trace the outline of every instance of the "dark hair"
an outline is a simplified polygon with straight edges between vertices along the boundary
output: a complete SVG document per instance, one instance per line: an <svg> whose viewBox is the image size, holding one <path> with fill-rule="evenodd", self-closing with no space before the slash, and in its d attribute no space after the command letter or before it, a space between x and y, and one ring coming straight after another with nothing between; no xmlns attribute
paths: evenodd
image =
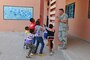
<svg viewBox="0 0 90 60"><path fill-rule="evenodd" d="M64 11L64 9L62 8L58 10L65 12Z"/></svg>
<svg viewBox="0 0 90 60"><path fill-rule="evenodd" d="M49 24L49 28L51 28L52 30L53 26L52 24L51 24Z"/></svg>
<svg viewBox="0 0 90 60"><path fill-rule="evenodd" d="M29 27L27 26L26 25L25 30L29 30Z"/></svg>
<svg viewBox="0 0 90 60"><path fill-rule="evenodd" d="M44 27L48 27L44 24L43 25Z"/></svg>
<svg viewBox="0 0 90 60"><path fill-rule="evenodd" d="M32 18L31 17L30 22L35 22L35 20L36 19Z"/></svg>
<svg viewBox="0 0 90 60"><path fill-rule="evenodd" d="M30 33L34 33L34 29L30 29L29 31Z"/></svg>
<svg viewBox="0 0 90 60"><path fill-rule="evenodd" d="M38 19L36 22L36 25L40 25L40 21Z"/></svg>
<svg viewBox="0 0 90 60"><path fill-rule="evenodd" d="M40 19L37 19L37 21L40 21Z"/></svg>

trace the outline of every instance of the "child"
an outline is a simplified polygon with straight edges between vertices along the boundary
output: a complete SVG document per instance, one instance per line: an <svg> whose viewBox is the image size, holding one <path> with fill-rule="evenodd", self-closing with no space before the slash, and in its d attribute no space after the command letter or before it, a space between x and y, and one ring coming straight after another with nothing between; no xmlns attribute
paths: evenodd
<svg viewBox="0 0 90 60"><path fill-rule="evenodd" d="M30 32L29 31L29 27L27 25L25 28L25 34L29 34Z"/></svg>
<svg viewBox="0 0 90 60"><path fill-rule="evenodd" d="M37 42L36 43L36 49L34 53L35 53L36 55L39 44L41 44L41 46L39 54L43 54L44 42L42 37L43 29L41 25L40 27L40 23L38 19L36 22L35 32L37 36L36 37Z"/></svg>
<svg viewBox="0 0 90 60"><path fill-rule="evenodd" d="M35 20L36 19L32 18L30 19L30 23L29 27L30 29L34 29L35 31L35 25L36 27Z"/></svg>
<svg viewBox="0 0 90 60"><path fill-rule="evenodd" d="M45 42L46 47L48 43L48 42L47 38L48 34L47 30L45 30L49 28L45 25L43 25L44 31L43 38Z"/></svg>
<svg viewBox="0 0 90 60"><path fill-rule="evenodd" d="M31 18L30 21L29 29L34 29L35 32L35 25L36 27L35 19L33 18ZM35 36L33 39L33 44L35 44Z"/></svg>
<svg viewBox="0 0 90 60"><path fill-rule="evenodd" d="M29 31L29 27L27 25L25 28L25 36L24 47L27 49L25 41L26 41L26 37L30 32Z"/></svg>
<svg viewBox="0 0 90 60"><path fill-rule="evenodd" d="M48 29L46 29L48 34L47 38L48 40L48 44L50 55L54 54L53 53L52 48L53 50L53 45L54 35L55 29L54 31L53 26L54 25L50 24Z"/></svg>
<svg viewBox="0 0 90 60"><path fill-rule="evenodd" d="M31 54L34 53L35 49L35 47L33 43L32 42L35 35L32 33L34 33L34 29L30 29L30 32L27 37L26 42L26 47L27 45L30 49L27 56L25 57L27 58L31 58Z"/></svg>

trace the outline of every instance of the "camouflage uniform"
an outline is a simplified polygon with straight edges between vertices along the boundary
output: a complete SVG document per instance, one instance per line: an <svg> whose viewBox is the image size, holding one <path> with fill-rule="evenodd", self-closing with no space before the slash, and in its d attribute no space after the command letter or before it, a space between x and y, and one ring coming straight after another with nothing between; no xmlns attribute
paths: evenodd
<svg viewBox="0 0 90 60"><path fill-rule="evenodd" d="M64 48L66 48L67 44L67 36L69 27L68 26L68 22L67 24L60 22L59 27L59 34L58 38L59 36L59 41L63 43L62 44L61 47ZM68 18L67 14L62 14L61 16L60 14L59 20L62 20L60 21L64 20L68 20Z"/></svg>

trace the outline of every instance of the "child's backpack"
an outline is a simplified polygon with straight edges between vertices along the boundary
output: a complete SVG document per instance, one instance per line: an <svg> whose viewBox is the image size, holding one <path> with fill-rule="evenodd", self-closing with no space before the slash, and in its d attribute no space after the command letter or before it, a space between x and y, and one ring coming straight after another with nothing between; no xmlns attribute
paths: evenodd
<svg viewBox="0 0 90 60"><path fill-rule="evenodd" d="M47 39L48 35L48 33L45 29L44 34L44 38Z"/></svg>

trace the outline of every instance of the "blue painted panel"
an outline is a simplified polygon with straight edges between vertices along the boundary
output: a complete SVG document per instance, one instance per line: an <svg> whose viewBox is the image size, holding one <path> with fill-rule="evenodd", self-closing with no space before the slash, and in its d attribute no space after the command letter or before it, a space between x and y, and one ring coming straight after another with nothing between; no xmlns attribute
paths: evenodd
<svg viewBox="0 0 90 60"><path fill-rule="evenodd" d="M4 6L4 19L7 20L28 20L33 17L33 8L31 7L20 7L16 6L18 7L14 6Z"/></svg>

